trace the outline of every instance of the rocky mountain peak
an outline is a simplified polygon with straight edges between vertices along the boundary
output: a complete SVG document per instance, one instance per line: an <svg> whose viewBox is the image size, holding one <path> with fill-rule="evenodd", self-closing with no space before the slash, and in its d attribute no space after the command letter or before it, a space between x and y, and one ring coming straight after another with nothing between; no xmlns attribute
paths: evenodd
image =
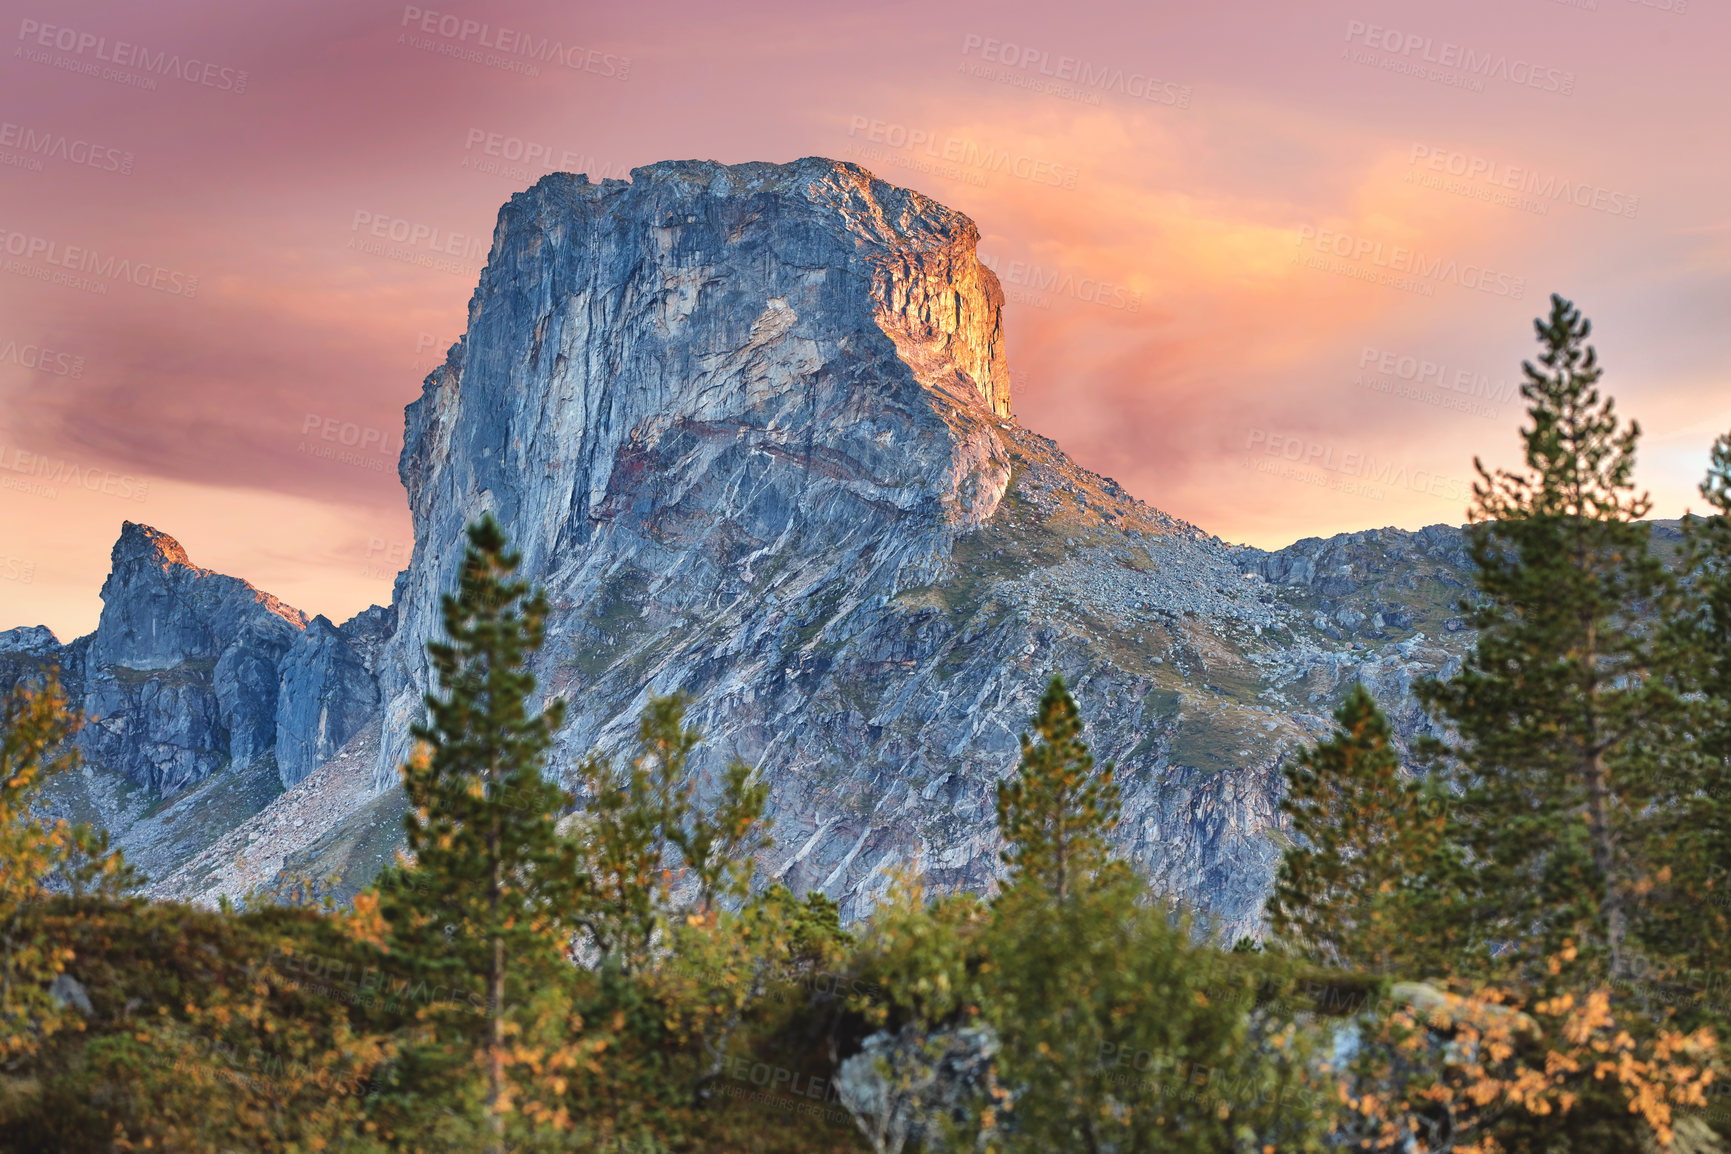
<svg viewBox="0 0 1731 1154"><path fill-rule="evenodd" d="M630 211L634 200L652 199L665 216L647 221L658 229L687 233L710 218L736 227L727 242L738 243L751 226L823 237L843 250L857 250L847 264L867 263L872 269L871 293L878 323L910 362L928 358L961 376L993 414L1010 415L1009 381L1001 325L1002 292L994 274L977 260L978 229L970 218L914 191L889 184L856 164L809 156L787 164L756 162L729 166L710 161L665 161L633 170L631 184L612 180L594 188L621 198L618 207Z"/></svg>
<svg viewBox="0 0 1731 1154"><path fill-rule="evenodd" d="M628 752L647 696L682 691L705 740L691 766L703 791L732 757L752 763L768 784L777 837L759 876L833 897L848 920L868 914L898 867L917 871L937 890L991 890L1000 867L993 796L1050 674L1061 671L1078 698L1097 759L1116 763L1124 803L1118 843L1159 889L1216 917L1223 933L1253 933L1280 850L1281 759L1329 731L1328 709L1355 680L1373 686L1404 742L1429 731L1412 686L1456 667L1470 637L1456 611L1471 578L1456 529L1380 530L1298 543L1275 554L1229 544L1145 504L1010 418L999 284L974 253L978 232L965 216L849 164L810 158L783 165L670 161L637 169L630 183L554 173L504 205L463 334L408 408L400 471L414 524L415 548L392 599L340 625L306 616L239 579L195 568L174 539L142 524L123 527L97 632L61 647L43 630L0 634L0 683L59 662L93 720L81 736L90 763L177 800L156 814L98 775L75 777L124 843L178 895L232 892L275 862L364 882L400 840L398 771L432 679L425 652L463 555L464 526L486 511L500 518L550 610L536 678L570 705L547 769L563 779L589 751Z"/></svg>
<svg viewBox="0 0 1731 1154"><path fill-rule="evenodd" d="M999 864L992 798L1047 678L1060 670L1078 694L1097 754L1118 763L1125 796L1124 847L1161 887L1251 933L1275 859L1280 757L1327 727L1326 703L1370 656L1320 648L1310 584L1291 586L1303 616L1284 605L1286 585L1328 561L1284 559L1263 575L1261 552L1234 547L1146 505L1010 419L999 282L975 254L978 231L965 216L852 165L810 158L783 165L671 161L635 169L631 183L552 174L502 209L464 334L408 410L401 468L415 525L414 557L398 588L398 630L378 659L382 720L376 787L394 783L431 677L423 651L462 556L463 525L487 510L499 517L524 557L522 576L549 594L548 639L535 670L543 690L571 705L548 769L560 777L591 749L628 750L646 696L683 691L707 740L692 764L700 782L736 755L760 767L779 833L762 875L836 898L849 919L870 911L896 865L918 869L938 888L990 889ZM1326 607L1392 643L1374 675L1399 686L1450 658L1421 644L1428 619L1379 585Z"/></svg>
<svg viewBox="0 0 1731 1154"><path fill-rule="evenodd" d="M200 603L234 600L248 602L297 630L306 627L307 614L241 579L194 566L183 546L173 536L146 524L125 521L111 553L111 569L101 595L106 605L112 598L124 618L127 608L141 599L168 597L171 601L189 595Z"/></svg>
<svg viewBox="0 0 1731 1154"><path fill-rule="evenodd" d="M111 552L111 560L115 570L125 566L150 565L163 568L173 565L194 568L185 550L175 538L149 525L123 520L121 532Z"/></svg>
<svg viewBox="0 0 1731 1154"><path fill-rule="evenodd" d="M383 666L388 711L379 782L391 781L427 683L422 646L438 627L439 595L454 582L463 525L488 508L511 529L529 575L603 601L625 597L642 620L694 623L755 595L802 564L849 576L860 598L932 580L944 569L952 541L991 518L1010 480L1010 454L999 427L1009 410L999 283L975 255L978 230L965 216L849 164L811 158L783 165L672 161L637 169L630 183L551 174L504 206L463 338L409 408L401 468L415 522L416 550L404 586L395 662ZM586 624L587 644L608 648L621 633L615 625Z"/></svg>
<svg viewBox="0 0 1731 1154"><path fill-rule="evenodd" d="M93 719L79 737L88 757L119 770L139 784L164 793L174 792L227 764L248 765L269 753L273 743L280 660L306 624L305 614L243 580L194 566L177 540L149 526L126 521L113 551L113 566L101 592L103 607L96 632L85 643L84 706Z"/></svg>

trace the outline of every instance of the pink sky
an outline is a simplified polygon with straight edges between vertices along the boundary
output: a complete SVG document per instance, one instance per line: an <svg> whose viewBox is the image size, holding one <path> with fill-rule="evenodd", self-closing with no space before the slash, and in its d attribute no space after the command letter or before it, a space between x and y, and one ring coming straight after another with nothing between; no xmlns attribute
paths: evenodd
<svg viewBox="0 0 1731 1154"><path fill-rule="evenodd" d="M388 595L411 534L394 458L422 374L458 335L499 204L553 166L613 177L657 159L849 159L971 214L1010 297L1007 322L1017 418L1146 500L1228 539L1275 547L1310 534L1463 520L1473 456L1514 464L1521 405L1507 396L1551 290L1573 297L1596 322L1608 389L1646 428L1640 477L1668 517L1692 503L1709 442L1731 424L1728 216L1731 16L1701 0L1169 4L405 4L318 0L283 4L7 2L0 29L0 486L0 627L46 622L65 640L94 626L110 548L123 519L146 521L179 538L195 560L338 620ZM40 491L37 456L87 485Z"/></svg>

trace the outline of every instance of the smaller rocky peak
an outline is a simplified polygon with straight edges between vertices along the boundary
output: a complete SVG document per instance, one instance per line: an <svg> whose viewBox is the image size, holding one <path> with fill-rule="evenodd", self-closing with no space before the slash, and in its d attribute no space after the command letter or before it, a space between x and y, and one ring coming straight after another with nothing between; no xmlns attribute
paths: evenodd
<svg viewBox="0 0 1731 1154"><path fill-rule="evenodd" d="M111 555L112 566L117 570L124 566L150 565L165 569L171 566L180 566L195 570L185 550L175 538L149 525L124 520L121 533L114 546Z"/></svg>
<svg viewBox="0 0 1731 1154"><path fill-rule="evenodd" d="M330 640L339 640L341 636L338 626L325 615L321 613L314 616L306 622L305 631L309 639L317 643L323 643Z"/></svg>
<svg viewBox="0 0 1731 1154"><path fill-rule="evenodd" d="M0 654L13 653L39 657L52 654L60 648L60 644L52 631L46 626L22 626L0 631Z"/></svg>
<svg viewBox="0 0 1731 1154"><path fill-rule="evenodd" d="M305 613L243 580L194 565L183 546L174 537L149 525L125 521L111 553L111 571L101 591L105 604L116 598L122 602L151 595L151 591L207 589L211 599L240 605L250 602L299 631L308 624Z"/></svg>
<svg viewBox="0 0 1731 1154"><path fill-rule="evenodd" d="M280 689L274 701L274 748L280 781L285 788L292 788L334 755L375 713L379 694L370 663L376 651L379 615L377 606L358 616L359 628L354 620L339 628L323 615L314 616L280 661Z"/></svg>
<svg viewBox="0 0 1731 1154"><path fill-rule="evenodd" d="M337 632L359 656L369 671L376 674L380 653L395 631L397 623L396 605L386 606L374 605L357 613L337 628Z"/></svg>

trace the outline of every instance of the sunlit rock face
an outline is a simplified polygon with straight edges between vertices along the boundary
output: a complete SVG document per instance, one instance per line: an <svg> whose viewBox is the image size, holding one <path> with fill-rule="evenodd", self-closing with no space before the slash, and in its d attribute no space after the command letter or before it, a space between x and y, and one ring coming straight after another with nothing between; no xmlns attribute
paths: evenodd
<svg viewBox="0 0 1731 1154"><path fill-rule="evenodd" d="M849 165L811 159L786 165L668 162L635 171L631 183L551 175L504 208L464 337L409 410L401 468L417 532L393 664L385 663L386 732L380 782L391 779L427 681L421 646L437 627L438 595L453 585L465 522L490 509L508 526L530 578L548 588L555 611L542 682L573 699L573 720L562 733L561 765L597 742L615 746L647 690L685 689L697 698L713 752L768 758L782 811L815 813L802 781L872 743L859 709L840 746L828 747L823 709L796 725L797 714L848 675L810 669L819 652L869 620L899 621L894 596L941 579L955 539L991 518L1010 480L1010 454L999 427L1009 408L998 281L975 257L976 227L964 216ZM906 659L875 654L879 675Z"/></svg>
<svg viewBox="0 0 1731 1154"><path fill-rule="evenodd" d="M777 839L764 875L840 898L847 917L868 913L895 867L914 867L940 888L990 889L998 868L993 789L1017 761L1017 740L1051 672L1062 670L1078 694L1101 760L1116 759L1125 797L1122 843L1161 887L1249 929L1274 864L1279 754L1324 725L1269 698L1260 666L1286 613L1265 583L1240 571L1244 554L1133 499L1010 420L999 285L975 254L977 230L966 217L845 163L808 159L785 165L667 162L636 170L630 183L551 175L504 208L463 337L408 411L402 466L417 546L398 608L402 624L380 665L385 717L378 785L393 782L429 680L422 645L438 631L439 595L454 586L465 522L492 510L523 554L523 575L549 592L553 616L538 672L543 688L571 704L552 765L563 776L589 748L626 749L647 694L685 691L707 739L700 774L737 755L759 765L770 784Z"/></svg>
<svg viewBox="0 0 1731 1154"><path fill-rule="evenodd" d="M770 786L775 838L759 876L834 896L849 920L870 913L898 867L918 872L933 889L991 891L999 872L994 797L1050 674L1061 671L1078 699L1097 761L1114 763L1123 801L1117 844L1159 890L1212 917L1223 934L1253 933L1280 851L1281 760L1329 731L1328 712L1354 681L1374 688L1404 744L1430 727L1411 690L1421 677L1452 672L1471 639L1457 612L1471 576L1457 529L1369 530L1267 552L1226 544L1137 500L1010 419L998 282L975 258L976 228L962 215L850 165L810 159L784 165L668 162L637 170L631 183L552 175L505 206L463 337L408 410L402 464L417 544L392 601L340 625L304 615L240 580L196 568L173 539L144 525L123 527L97 632L63 646L39 627L0 632L0 690L59 664L69 695L94 717L81 737L92 773L64 776L58 810L104 822L172 897L241 893L281 861L362 884L401 842L393 789L430 681L423 645L440 633L440 597L455 586L466 524L487 510L499 516L552 607L539 683L571 706L549 769L564 778L590 749L628 750L647 695L683 691L706 738L696 769L708 784L732 756L757 764Z"/></svg>

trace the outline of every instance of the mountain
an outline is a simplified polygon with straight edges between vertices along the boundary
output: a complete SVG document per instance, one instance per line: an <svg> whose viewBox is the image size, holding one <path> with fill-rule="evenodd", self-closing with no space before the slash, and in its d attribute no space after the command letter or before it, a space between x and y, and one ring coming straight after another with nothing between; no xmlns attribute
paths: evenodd
<svg viewBox="0 0 1731 1154"><path fill-rule="evenodd" d="M1328 729L1327 712L1352 680L1366 680L1391 709L1404 741L1426 730L1409 688L1418 677L1452 671L1470 639L1453 612L1471 577L1458 529L1374 530L1267 552L1228 544L1138 501L1011 417L998 280L976 257L977 229L965 216L849 164L809 158L786 165L662 162L598 184L568 173L548 176L504 206L462 337L408 408L401 465L416 541L392 602L341 626L304 617L242 583L194 569L140 525L124 530L97 634L57 650L114 740L86 745L95 767L165 797L269 764L282 795L175 856L156 892L210 900L281 868L338 869L357 884L395 845L395 774L431 675L423 652L461 558L463 524L491 509L552 603L539 683L571 705L551 765L563 777L589 749L626 750L648 694L684 691L707 738L694 769L705 782L732 755L752 761L769 783L776 838L762 875L835 896L849 919L867 914L897 866L919 870L936 889L989 889L997 869L994 793L1050 672L1061 671L1078 697L1097 759L1115 762L1123 794L1122 844L1162 889L1218 917L1230 933L1251 932L1279 853L1280 760ZM161 559L134 560L149 539Z"/></svg>
<svg viewBox="0 0 1731 1154"><path fill-rule="evenodd" d="M53 782L49 799L58 814L107 826L138 864L153 875L164 875L246 818L335 752L376 713L376 688L365 663L395 615L376 606L340 628L305 614L242 580L196 567L176 540L151 526L124 521L101 593L103 608L96 631L63 646L42 626L0 633L0 690L57 665L68 696L90 719L77 738L87 769Z"/></svg>
<svg viewBox="0 0 1731 1154"><path fill-rule="evenodd" d="M916 866L939 888L989 888L997 866L993 794L1051 670L1062 671L1078 696L1098 756L1119 763L1126 846L1164 887L1249 929L1280 848L1274 834L1281 754L1325 730L1328 704L1360 670L1392 688L1448 666L1463 646L1436 644L1463 580L1457 530L1268 554L1231 547L1128 496L1010 418L999 282L976 256L977 229L965 216L851 165L810 158L787 165L666 162L635 170L629 183L553 174L503 208L463 337L408 410L401 468L416 532L395 634L380 663L385 720L378 784L392 780L429 675L423 652L461 558L461 526L489 508L510 528L529 580L546 587L552 607L540 684L571 702L553 764L566 769L591 748L626 749L648 693L687 692L707 739L697 772L710 775L735 754L759 766L770 786L778 843L764 863L765 875L837 897L847 917L867 913L897 866ZM1371 559L1392 546L1405 565L1392 581ZM1376 655L1348 646L1347 635L1391 643Z"/></svg>

